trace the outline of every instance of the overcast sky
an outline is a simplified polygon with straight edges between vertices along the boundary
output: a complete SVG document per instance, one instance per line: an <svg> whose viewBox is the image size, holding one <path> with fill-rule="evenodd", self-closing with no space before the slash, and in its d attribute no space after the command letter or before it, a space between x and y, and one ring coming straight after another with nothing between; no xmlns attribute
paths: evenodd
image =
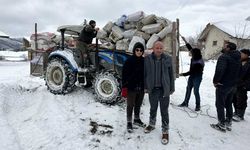
<svg viewBox="0 0 250 150"><path fill-rule="evenodd" d="M56 32L57 27L61 25L72 24L81 24L85 18L88 20L93 19L97 21L97 26L101 28L109 21L114 21L123 14L127 15L135 12L141 10L148 14L155 14L169 19L173 21L179 18L180 20L180 33L185 36L196 36L205 26L208 22L229 21L237 21L246 19L250 14L250 1L246 0L201 0L159 0L155 1L151 0L16 0L15 2L12 0L0 0L0 30L13 37L29 37L34 31L34 24L38 22L38 32L48 31L51 32Z"/></svg>

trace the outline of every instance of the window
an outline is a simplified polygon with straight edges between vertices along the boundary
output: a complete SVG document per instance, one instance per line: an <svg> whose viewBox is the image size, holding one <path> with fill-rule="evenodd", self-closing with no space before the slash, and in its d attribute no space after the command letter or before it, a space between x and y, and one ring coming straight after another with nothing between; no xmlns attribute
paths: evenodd
<svg viewBox="0 0 250 150"><path fill-rule="evenodd" d="M217 46L217 41L213 41L213 45L211 46Z"/></svg>

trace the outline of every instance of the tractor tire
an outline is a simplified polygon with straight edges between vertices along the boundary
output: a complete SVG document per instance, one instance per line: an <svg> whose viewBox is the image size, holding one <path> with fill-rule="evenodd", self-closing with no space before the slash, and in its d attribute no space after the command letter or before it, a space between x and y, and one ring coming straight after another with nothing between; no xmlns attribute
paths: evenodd
<svg viewBox="0 0 250 150"><path fill-rule="evenodd" d="M104 72L99 74L95 77L95 79L93 85L94 90L96 98L96 100L102 103L110 104L114 104L121 96L120 93L121 91L120 84L118 81L117 75L113 72Z"/></svg>
<svg viewBox="0 0 250 150"><path fill-rule="evenodd" d="M74 89L76 80L76 73L74 72L73 71L67 62L63 59L58 58L54 58L49 61L49 62L46 69L45 78L46 85L48 89L51 93L58 94L66 94L70 92Z"/></svg>

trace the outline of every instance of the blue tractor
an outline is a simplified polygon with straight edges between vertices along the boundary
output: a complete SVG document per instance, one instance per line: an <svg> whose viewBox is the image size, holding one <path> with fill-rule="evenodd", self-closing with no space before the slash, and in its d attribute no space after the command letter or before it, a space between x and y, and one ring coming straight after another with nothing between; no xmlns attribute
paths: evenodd
<svg viewBox="0 0 250 150"><path fill-rule="evenodd" d="M58 31L61 32L61 37L60 47L56 50L50 53L47 64L45 74L45 80L47 87L49 91L55 94L66 94L72 91L77 86L84 87L88 87L92 86L95 95L97 100L101 102L110 104L114 103L121 98L121 77L122 69L123 65L126 60L132 54L121 51L114 50L104 49L99 48L98 42L92 47L88 57L89 65L83 67L80 65L83 60L80 52L78 49L72 48L67 47L64 41L65 34L68 34L72 36L78 36L83 27L82 25L71 25L69 26L62 26L58 28Z"/></svg>

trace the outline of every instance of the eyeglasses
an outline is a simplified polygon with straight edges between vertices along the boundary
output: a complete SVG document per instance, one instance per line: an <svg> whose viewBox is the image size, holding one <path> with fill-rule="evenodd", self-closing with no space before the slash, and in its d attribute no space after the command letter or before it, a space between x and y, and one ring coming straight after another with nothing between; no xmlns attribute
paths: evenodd
<svg viewBox="0 0 250 150"><path fill-rule="evenodd" d="M143 50L139 48L136 48L135 51L138 52L143 52Z"/></svg>

